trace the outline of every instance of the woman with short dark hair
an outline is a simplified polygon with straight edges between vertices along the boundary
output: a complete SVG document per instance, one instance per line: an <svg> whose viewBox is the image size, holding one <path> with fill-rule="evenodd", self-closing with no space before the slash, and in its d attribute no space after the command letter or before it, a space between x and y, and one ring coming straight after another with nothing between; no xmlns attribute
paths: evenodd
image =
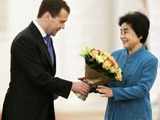
<svg viewBox="0 0 160 120"><path fill-rule="evenodd" d="M152 113L151 109L150 96L149 92L155 80L157 72L157 68L158 60L155 56L144 47L149 31L149 25L150 27L149 19L143 14L139 12L133 12L125 15L120 18L119 22L121 34L120 35L121 40L124 47L124 49L121 49L116 51L112 54L117 61L121 68L123 73L123 78L122 82L113 82L104 87L100 86L97 89L98 92L104 94L104 96L108 97L108 104L106 109L105 120L152 120Z"/></svg>

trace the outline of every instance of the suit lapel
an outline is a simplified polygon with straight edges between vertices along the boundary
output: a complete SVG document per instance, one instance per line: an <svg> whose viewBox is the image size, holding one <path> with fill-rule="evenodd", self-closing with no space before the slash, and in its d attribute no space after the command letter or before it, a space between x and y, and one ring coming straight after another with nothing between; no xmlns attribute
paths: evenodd
<svg viewBox="0 0 160 120"><path fill-rule="evenodd" d="M44 58L44 60L45 58L51 67L52 68L54 68L52 67L56 65L54 64L53 66L52 64L49 53L48 54L48 50L46 44L44 42L43 38L40 33L36 26L35 26L33 22L29 25L29 29L32 31L33 35L32 35L34 40L38 45L40 49L42 54L43 54ZM54 55L55 57L55 52Z"/></svg>
<svg viewBox="0 0 160 120"><path fill-rule="evenodd" d="M47 60L50 65L51 66L52 66L52 62L50 58L50 56L48 52L47 45L46 47L45 43L40 43L42 44L39 44L40 49L42 53L46 56ZM43 41L43 38L42 39Z"/></svg>

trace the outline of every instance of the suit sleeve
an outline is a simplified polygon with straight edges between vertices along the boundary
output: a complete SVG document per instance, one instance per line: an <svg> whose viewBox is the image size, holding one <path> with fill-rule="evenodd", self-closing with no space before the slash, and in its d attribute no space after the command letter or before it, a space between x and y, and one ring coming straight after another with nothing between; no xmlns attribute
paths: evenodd
<svg viewBox="0 0 160 120"><path fill-rule="evenodd" d="M113 95L112 99L116 101L119 100L123 100L134 99L143 97L147 94L149 94L149 90L150 90L154 82L156 75L157 71L157 67L158 61L157 59L150 59L152 60L148 60L144 65L144 69L143 70L141 79L134 85L129 87L113 87L112 89Z"/></svg>
<svg viewBox="0 0 160 120"><path fill-rule="evenodd" d="M18 65L21 71L22 70L24 73L26 77L27 75L29 83L40 89L46 92L47 94L55 96L53 95L55 94L66 98L69 96L72 85L72 82L64 80L60 78L56 78L50 74L42 64L39 55L40 53L38 48L34 42L33 42L29 39L24 38L20 38L13 42L11 49L11 60L13 65L16 66ZM15 69L17 68L13 68L11 69Z"/></svg>

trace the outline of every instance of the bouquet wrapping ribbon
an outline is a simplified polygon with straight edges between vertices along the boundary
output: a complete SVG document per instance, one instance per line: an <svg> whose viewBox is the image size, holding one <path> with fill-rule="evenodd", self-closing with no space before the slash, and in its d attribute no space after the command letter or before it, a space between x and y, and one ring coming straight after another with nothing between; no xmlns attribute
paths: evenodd
<svg viewBox="0 0 160 120"><path fill-rule="evenodd" d="M90 85L91 89L90 88L90 92L96 92L96 87L99 85L104 85L110 82L111 80L112 79L106 76L100 72L96 71L96 70L91 68L90 66L86 64L85 69L85 76L84 78L80 78L80 80L81 80L89 85ZM83 100L84 101L85 101L88 95L84 95L77 93L76 94L78 97L79 98Z"/></svg>

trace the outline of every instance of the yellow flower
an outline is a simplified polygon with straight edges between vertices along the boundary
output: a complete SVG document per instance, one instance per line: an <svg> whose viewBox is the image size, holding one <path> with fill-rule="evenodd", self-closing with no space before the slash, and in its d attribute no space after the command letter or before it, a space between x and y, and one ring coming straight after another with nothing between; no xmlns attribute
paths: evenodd
<svg viewBox="0 0 160 120"><path fill-rule="evenodd" d="M106 59L102 65L103 68L107 70L112 66L112 62L107 59Z"/></svg>
<svg viewBox="0 0 160 120"><path fill-rule="evenodd" d="M84 50L82 56L84 57L89 55L91 58L92 59L95 59L97 62L97 64L102 63L102 70L106 70L111 72L109 73L114 73L115 75L115 79L120 81L122 80L122 76L121 72L122 73L120 68L118 64L114 58L113 58L111 54L103 52L103 51L98 50L94 48L90 49L91 48L86 48L85 52ZM90 58L86 58L86 59L90 59ZM96 64L95 62L94 64Z"/></svg>
<svg viewBox="0 0 160 120"><path fill-rule="evenodd" d="M99 54L99 51L95 49L91 49L89 54L95 59L96 59Z"/></svg>
<svg viewBox="0 0 160 120"><path fill-rule="evenodd" d="M100 63L104 63L104 62L107 58L108 57L103 54L99 54L101 55L97 56L96 60Z"/></svg>

